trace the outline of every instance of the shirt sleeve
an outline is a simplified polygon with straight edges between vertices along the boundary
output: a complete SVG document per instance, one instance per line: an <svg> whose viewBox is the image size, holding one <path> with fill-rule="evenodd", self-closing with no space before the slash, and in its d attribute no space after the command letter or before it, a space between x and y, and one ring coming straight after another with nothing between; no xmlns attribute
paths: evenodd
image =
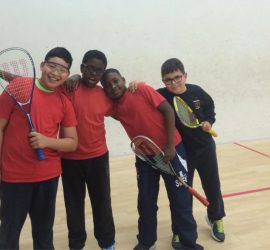
<svg viewBox="0 0 270 250"><path fill-rule="evenodd" d="M72 97L74 94L75 89L73 92L68 92L66 88L65 84L63 84L58 87L58 91L64 95L71 101L72 101Z"/></svg>
<svg viewBox="0 0 270 250"><path fill-rule="evenodd" d="M165 101L166 99L154 89L150 86L147 84L138 84L138 88L137 91L142 93L150 103L152 105L155 107L158 107L161 103Z"/></svg>
<svg viewBox="0 0 270 250"><path fill-rule="evenodd" d="M210 122L212 124L214 123L216 119L215 118L216 114L215 111L215 107L214 102L211 96L205 91L201 88L199 88L201 96L201 99L203 103L204 119L206 121Z"/></svg>
<svg viewBox="0 0 270 250"><path fill-rule="evenodd" d="M78 125L74 109L72 104L66 97L65 99L65 107L63 121L62 119L61 126L64 127L73 127Z"/></svg>
<svg viewBox="0 0 270 250"><path fill-rule="evenodd" d="M13 111L14 108L16 104L14 100L13 100L4 90L0 96L0 117L4 119L9 120L10 116Z"/></svg>
<svg viewBox="0 0 270 250"><path fill-rule="evenodd" d="M113 117L115 115L114 104L113 100L106 96L105 95L105 100L107 107L107 112L105 114L106 117L110 117L109 116Z"/></svg>

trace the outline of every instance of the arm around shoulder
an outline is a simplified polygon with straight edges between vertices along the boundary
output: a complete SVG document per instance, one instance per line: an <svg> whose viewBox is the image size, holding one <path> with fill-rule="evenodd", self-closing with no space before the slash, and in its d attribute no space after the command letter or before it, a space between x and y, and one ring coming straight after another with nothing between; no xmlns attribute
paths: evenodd
<svg viewBox="0 0 270 250"><path fill-rule="evenodd" d="M9 82L13 80L19 76L17 75L15 75L5 71L1 70L0 71L0 78L4 79L5 81Z"/></svg>
<svg viewBox="0 0 270 250"><path fill-rule="evenodd" d="M65 81L64 85L66 89L68 92L72 92L76 90L77 89L79 85L81 80L81 76L77 74L71 76Z"/></svg>

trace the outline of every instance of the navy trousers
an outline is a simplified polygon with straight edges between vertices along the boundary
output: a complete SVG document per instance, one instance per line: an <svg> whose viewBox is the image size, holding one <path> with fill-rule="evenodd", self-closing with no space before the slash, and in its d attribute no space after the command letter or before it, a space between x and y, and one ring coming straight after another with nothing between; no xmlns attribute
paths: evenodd
<svg viewBox="0 0 270 250"><path fill-rule="evenodd" d="M138 226L138 233L137 237L139 242L145 245L150 246L154 244L157 239L157 214L158 208L157 204L159 189L159 185L160 175L163 178L167 192L170 205L172 228L173 233L180 235L181 243L186 246L192 248L196 248L197 232L197 226L192 213L192 197L185 187L179 186L179 183L174 176L162 173L158 170L154 169L136 156L137 181L138 189L138 211L139 215ZM176 173L187 179L186 154L182 143L176 146L176 150L177 154L171 162Z"/></svg>
<svg viewBox="0 0 270 250"><path fill-rule="evenodd" d="M54 249L53 240L53 227L55 215L55 207L57 190L59 177L58 177L45 181L30 183L13 183L1 182L1 208L0 217L1 221L0 230L0 249L19 249L19 240L21 231L28 213L31 221L33 242L33 249Z"/></svg>
<svg viewBox="0 0 270 250"><path fill-rule="evenodd" d="M218 164L216 152L216 146L213 140L212 142L205 146L195 151L188 151L188 155L189 179L189 185L193 186L192 185L195 169L197 170L207 199L209 201L209 205L207 209L208 218L212 221L220 219L225 216L225 211L224 204L221 191L221 187L218 169Z"/></svg>

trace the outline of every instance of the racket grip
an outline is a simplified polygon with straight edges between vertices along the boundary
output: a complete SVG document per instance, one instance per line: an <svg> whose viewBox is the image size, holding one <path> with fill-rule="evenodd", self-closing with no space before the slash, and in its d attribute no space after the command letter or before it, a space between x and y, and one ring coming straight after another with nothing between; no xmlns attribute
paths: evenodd
<svg viewBox="0 0 270 250"><path fill-rule="evenodd" d="M206 198L205 198L199 194L196 190L189 186L188 187L189 192L199 200L203 205L207 207L209 204L209 203Z"/></svg>
<svg viewBox="0 0 270 250"><path fill-rule="evenodd" d="M207 132L212 135L214 137L218 137L218 133L214 130L212 129L209 131Z"/></svg>
<svg viewBox="0 0 270 250"><path fill-rule="evenodd" d="M37 150L36 148L36 152L38 159L39 160L45 160L45 156L43 150L38 148Z"/></svg>
<svg viewBox="0 0 270 250"><path fill-rule="evenodd" d="M35 149L37 157L38 157L38 160L45 160L45 156L43 150L39 148L38 148L36 149ZM30 115L27 115L27 117L31 127L31 131L34 132L36 132L35 128L33 126L32 121Z"/></svg>

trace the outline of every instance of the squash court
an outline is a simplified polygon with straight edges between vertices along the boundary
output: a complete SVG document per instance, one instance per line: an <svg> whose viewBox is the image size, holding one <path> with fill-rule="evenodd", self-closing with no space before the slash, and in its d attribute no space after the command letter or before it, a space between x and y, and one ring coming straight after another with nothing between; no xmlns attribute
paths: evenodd
<svg viewBox="0 0 270 250"><path fill-rule="evenodd" d="M198 231L199 237L198 242L204 246L206 250L265 250L270 249L270 139L250 141L244 141L235 143L217 144L217 153L219 161L219 168L222 188L227 216L224 219L224 226L226 235L226 239L224 243L215 242L211 237L209 228L205 221L205 207L194 198L194 215L198 225ZM110 162L111 166L111 186L112 204L116 228L116 250L131 250L137 242L136 238L138 217L136 207L137 192L135 171L134 166L134 155L119 157L111 157ZM157 250L165 250L170 249L171 234L170 225L170 216L167 199L162 179L159 198L158 225L158 233ZM57 206L54 230L54 241L56 250L68 249L67 242L67 232L65 218L65 210L61 182L59 182L59 187L57 201ZM94 250L99 249L93 235L92 222L91 207L88 200L86 200L87 228L88 237L85 249ZM20 245L22 250L32 249L31 227L27 219L21 235ZM194 187L202 194L197 174L195 177Z"/></svg>

